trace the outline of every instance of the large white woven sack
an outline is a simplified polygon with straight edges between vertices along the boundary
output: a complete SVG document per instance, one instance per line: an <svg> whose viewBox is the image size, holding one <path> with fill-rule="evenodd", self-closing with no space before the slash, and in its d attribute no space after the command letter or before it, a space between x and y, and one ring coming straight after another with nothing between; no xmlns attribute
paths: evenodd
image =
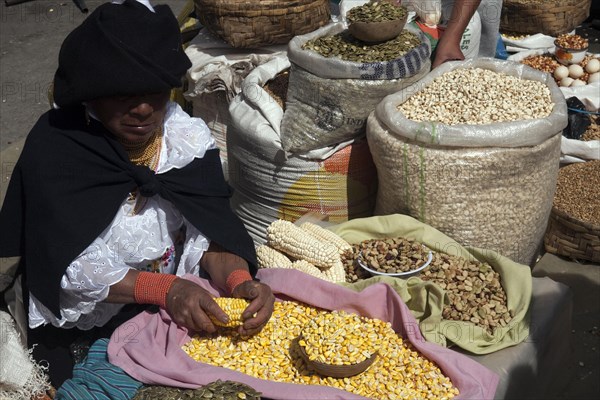
<svg viewBox="0 0 600 400"><path fill-rule="evenodd" d="M234 190L231 200L232 208L241 219L257 244L265 243L266 227L278 218L293 221L308 213L316 213L336 224L356 217L372 215L374 206L377 183L376 172L366 140L349 141L297 155L290 156L281 148L280 129L284 109L262 88L265 83L290 67L290 61L282 55L254 69L244 82L241 94L236 97L229 108L233 125L229 129L227 142L229 166L229 182Z"/></svg>
<svg viewBox="0 0 600 400"><path fill-rule="evenodd" d="M367 129L367 136L379 178L379 186L375 213L381 215L397 213L407 214L441 231L461 244L494 250L522 264L530 264L534 262L541 243L551 209L559 168L561 133L567 122L567 112L564 98L550 76L516 63L487 59L445 63L434 70L418 84L409 89L385 98L369 118ZM454 68L478 67L543 82L549 86L555 107L547 118L482 125L447 125L431 122L416 122L406 119L397 107L437 77Z"/></svg>
<svg viewBox="0 0 600 400"><path fill-rule="evenodd" d="M203 28L199 33L188 45L185 50L186 54L192 63L192 67L186 72L187 88L184 98L192 103L192 113L194 117L201 118L208 126L219 150L224 174L227 179L227 130L231 123L228 107L231 100L240 90L239 79L247 75L247 70L270 59L275 54L285 54L286 45L265 46L260 48L246 49L234 48L220 38Z"/></svg>

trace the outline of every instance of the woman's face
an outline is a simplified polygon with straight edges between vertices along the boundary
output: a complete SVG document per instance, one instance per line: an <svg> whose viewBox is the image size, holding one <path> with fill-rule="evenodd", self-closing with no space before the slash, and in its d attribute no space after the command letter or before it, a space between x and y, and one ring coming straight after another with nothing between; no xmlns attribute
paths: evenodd
<svg viewBox="0 0 600 400"><path fill-rule="evenodd" d="M119 139L136 143L143 143L149 139L155 130L163 124L166 112L167 103L170 96L169 91L160 93L130 96L117 96L100 98L88 102L88 106L103 125Z"/></svg>

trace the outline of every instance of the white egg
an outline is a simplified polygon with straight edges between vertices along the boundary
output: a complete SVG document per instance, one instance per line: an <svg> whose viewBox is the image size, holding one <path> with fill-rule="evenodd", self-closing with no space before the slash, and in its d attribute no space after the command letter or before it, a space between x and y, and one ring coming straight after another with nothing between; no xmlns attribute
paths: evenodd
<svg viewBox="0 0 600 400"><path fill-rule="evenodd" d="M554 73L554 77L558 80L562 80L564 78L569 76L569 69L565 66L559 66L555 69Z"/></svg>
<svg viewBox="0 0 600 400"><path fill-rule="evenodd" d="M587 82L577 79L573 81L570 86L573 87L581 86L585 86Z"/></svg>
<svg viewBox="0 0 600 400"><path fill-rule="evenodd" d="M570 87L574 80L573 79L569 77L566 77L562 79L559 84L560 84L561 87Z"/></svg>
<svg viewBox="0 0 600 400"><path fill-rule="evenodd" d="M600 62L598 59L592 58L587 64L585 69L588 73L592 74L597 72L600 71Z"/></svg>
<svg viewBox="0 0 600 400"><path fill-rule="evenodd" d="M577 64L573 64L568 67L569 71L569 76L572 78L576 79L582 76L583 76L584 72L583 68L579 65Z"/></svg>
<svg viewBox="0 0 600 400"><path fill-rule="evenodd" d="M600 72L596 72L596 73L591 74L588 79L588 83L599 82L600 80Z"/></svg>

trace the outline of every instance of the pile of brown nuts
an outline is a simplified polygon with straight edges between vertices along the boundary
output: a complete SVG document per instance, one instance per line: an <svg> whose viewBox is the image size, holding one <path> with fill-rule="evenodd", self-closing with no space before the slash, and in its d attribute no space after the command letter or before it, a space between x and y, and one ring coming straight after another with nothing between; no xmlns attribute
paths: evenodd
<svg viewBox="0 0 600 400"><path fill-rule="evenodd" d="M570 164L560 169L559 171L555 196L553 202L554 207L581 221L596 225L600 225L600 203L598 200L600 197L600 160L592 160L587 162Z"/></svg>
<svg viewBox="0 0 600 400"><path fill-rule="evenodd" d="M541 55L535 55L524 58L521 62L523 64L531 67L538 70L552 74L554 73L555 69L561 65L556 60L552 55L546 54Z"/></svg>
<svg viewBox="0 0 600 400"><path fill-rule="evenodd" d="M512 40L521 40L526 38L530 35L517 32L506 31L502 31L501 33L502 37Z"/></svg>
<svg viewBox="0 0 600 400"><path fill-rule="evenodd" d="M445 305L442 315L444 319L460 321L469 321L481 327L491 333L496 328L500 326L505 327L513 318L513 312L507 308L507 301L506 294L501 284L501 277L489 264L476 261L470 261L464 258L443 253L435 253L432 262L419 276L422 280L434 282L446 291L451 304Z"/></svg>
<svg viewBox="0 0 600 400"><path fill-rule="evenodd" d="M346 274L346 283L354 283L358 281L370 278L372 275L367 271L361 268L357 261L359 256L358 245L354 244L352 252L349 250L341 254L341 258Z"/></svg>
<svg viewBox="0 0 600 400"><path fill-rule="evenodd" d="M555 42L556 45L566 49L571 49L580 50L587 49L589 45L588 40L579 35L575 34L563 34L559 35Z"/></svg>
<svg viewBox="0 0 600 400"><path fill-rule="evenodd" d="M433 282L442 288L447 294L451 304L445 305L442 313L443 319L458 321L468 321L493 334L494 328L506 326L514 316L513 312L507 308L507 297L501 283L501 277L489 264L476 261L470 261L464 258L434 251L431 263L418 276L421 280ZM353 283L371 277L371 274L361 268L357 263L362 246L367 246L367 242L379 242L379 249L386 249L385 240L372 240L353 245L353 251L348 251L341 256L346 272L346 282ZM428 255L429 249L417 242L411 241L411 247L416 246L413 251L416 259L422 259ZM370 251L376 252L376 244Z"/></svg>
<svg viewBox="0 0 600 400"><path fill-rule="evenodd" d="M369 269L384 273L401 273L410 271L416 269L426 263L430 250L422 244L413 240L400 237L395 238L377 239L368 240L361 242L358 246L359 258Z"/></svg>
<svg viewBox="0 0 600 400"><path fill-rule="evenodd" d="M589 126L581 137L581 141L585 141L600 140L600 116L595 117L591 116L590 117L590 126Z"/></svg>
<svg viewBox="0 0 600 400"><path fill-rule="evenodd" d="M561 86L561 80L555 74L556 69L561 66L561 65L552 54L547 53L540 55L535 55L524 58L521 62L523 64L543 72L551 74L558 85ZM577 79L589 84L591 74L586 69L588 62L595 58L593 55L586 55L584 59L578 64L582 68L583 72Z"/></svg>

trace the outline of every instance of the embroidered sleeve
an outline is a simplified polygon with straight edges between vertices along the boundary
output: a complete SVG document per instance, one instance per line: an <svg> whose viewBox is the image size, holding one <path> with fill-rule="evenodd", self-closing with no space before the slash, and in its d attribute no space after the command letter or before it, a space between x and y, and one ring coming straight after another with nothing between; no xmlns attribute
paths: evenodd
<svg viewBox="0 0 600 400"><path fill-rule="evenodd" d="M108 295L110 286L122 280L130 269L126 264L120 263L102 239L97 238L84 252L69 265L61 281L61 294L60 298L61 318L57 318L34 297L30 305L30 325L37 326L44 322L50 322L56 326L77 326L82 329L87 329L104 324L121 308L122 304L101 303Z"/></svg>

